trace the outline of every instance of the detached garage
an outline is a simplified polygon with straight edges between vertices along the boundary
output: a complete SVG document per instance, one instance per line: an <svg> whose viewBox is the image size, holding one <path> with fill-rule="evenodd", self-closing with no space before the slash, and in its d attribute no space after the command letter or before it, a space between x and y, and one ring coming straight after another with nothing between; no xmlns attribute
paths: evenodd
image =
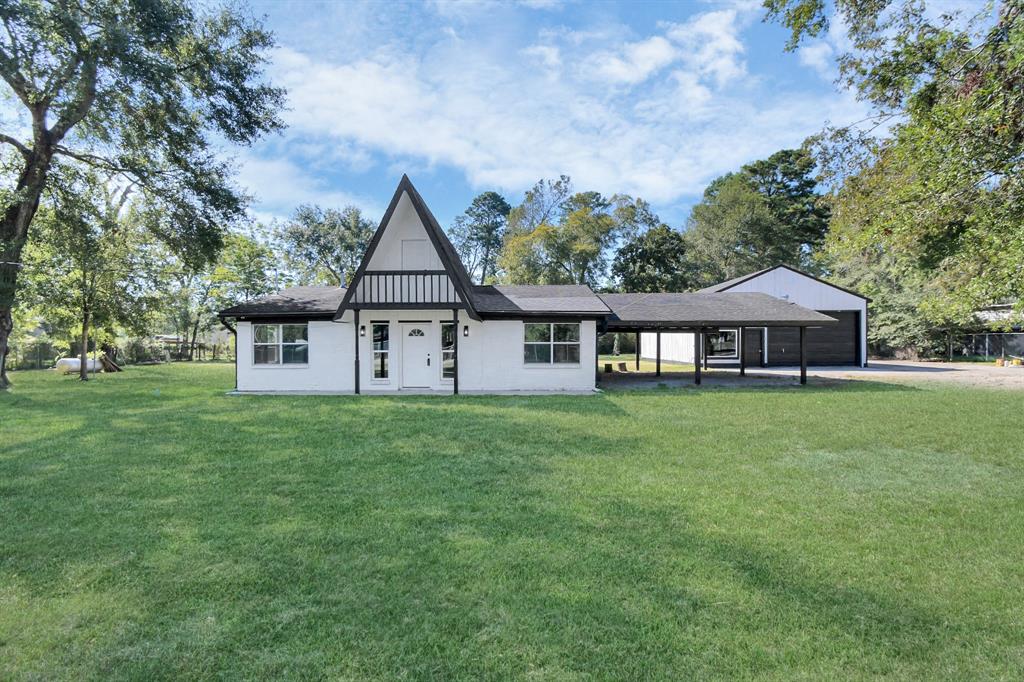
<svg viewBox="0 0 1024 682"><path fill-rule="evenodd" d="M780 265L740 277L704 289L697 293L762 293L824 314L836 320L836 324L805 328L807 365L867 365L867 298L856 293L785 265ZM720 328L698 336L702 346L695 355L706 358L705 364L711 366L737 366L742 351L745 366L793 366L799 364L800 340L799 327L756 327ZM695 339L690 335L663 335L660 341L662 358L669 361L693 363ZM654 359L658 341L654 333L642 333L641 338L641 357Z"/></svg>
<svg viewBox="0 0 1024 682"><path fill-rule="evenodd" d="M755 292L768 294L825 314L837 320L837 325L807 329L808 365L867 365L867 298L861 295L785 265L779 265L706 288L702 292ZM771 328L759 330L759 334L748 328L743 344L748 363L759 356L763 366L793 365L798 362L799 331L795 328Z"/></svg>

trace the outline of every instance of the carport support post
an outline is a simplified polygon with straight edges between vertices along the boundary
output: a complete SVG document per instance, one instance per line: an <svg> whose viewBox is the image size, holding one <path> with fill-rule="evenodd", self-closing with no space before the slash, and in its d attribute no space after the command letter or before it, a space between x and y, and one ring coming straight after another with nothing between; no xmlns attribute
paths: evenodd
<svg viewBox="0 0 1024 682"><path fill-rule="evenodd" d="M458 396L459 390L459 355L458 351L459 343L458 339L460 334L458 308L453 308L453 329L454 333L453 342L453 394ZM443 355L441 359L442 371L443 374Z"/></svg>
<svg viewBox="0 0 1024 682"><path fill-rule="evenodd" d="M359 347L360 343L359 318L359 309L354 309L354 341L355 345L354 362L354 386L355 394L360 394L360 370Z"/></svg>
<svg viewBox="0 0 1024 682"><path fill-rule="evenodd" d="M739 367L739 376L745 376L746 365L745 362L745 340L746 328L741 327L738 332Z"/></svg>
<svg viewBox="0 0 1024 682"><path fill-rule="evenodd" d="M703 330L698 330L694 332L694 382L697 386L701 384L701 363L697 354L699 347L699 343Z"/></svg>
<svg viewBox="0 0 1024 682"><path fill-rule="evenodd" d="M799 329L800 368L800 384L806 384L807 380L806 346L806 327L802 326Z"/></svg>
<svg viewBox="0 0 1024 682"><path fill-rule="evenodd" d="M706 371L709 366L708 359L709 357L708 350L707 333L705 330L701 337L701 352L703 365L703 369Z"/></svg>
<svg viewBox="0 0 1024 682"><path fill-rule="evenodd" d="M635 350L635 371L639 372L640 368L641 339L641 334L638 330L636 333Z"/></svg>
<svg viewBox="0 0 1024 682"><path fill-rule="evenodd" d="M656 335L656 376L661 376L661 332L657 330Z"/></svg>

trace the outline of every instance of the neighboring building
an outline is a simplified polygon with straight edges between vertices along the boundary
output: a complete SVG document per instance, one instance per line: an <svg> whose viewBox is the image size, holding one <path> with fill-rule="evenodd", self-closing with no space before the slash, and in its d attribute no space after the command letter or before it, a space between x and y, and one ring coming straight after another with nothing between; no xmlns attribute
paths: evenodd
<svg viewBox="0 0 1024 682"><path fill-rule="evenodd" d="M600 296L584 285L473 285L449 240L408 178L404 175L349 287L297 287L221 311L220 319L237 331L236 390L246 392L388 393L393 392L589 392L595 389L597 338L603 332L688 331L694 335L736 326L793 327L800 337L808 327L836 324L833 318L762 293L621 294Z"/></svg>
<svg viewBox="0 0 1024 682"><path fill-rule="evenodd" d="M856 293L785 265L778 265L702 289L701 293L739 292L762 293L817 311L835 319L838 323L828 326L812 327L807 330L807 363L811 365L867 365L867 298ZM739 364L739 348L743 349L747 366L791 366L799 364L799 329L789 327L750 327L722 329L705 335L708 364L714 366L734 366ZM687 334L662 335L661 356L664 360L689 363L694 361L694 336ZM656 339L653 333L641 335L642 357L654 358Z"/></svg>

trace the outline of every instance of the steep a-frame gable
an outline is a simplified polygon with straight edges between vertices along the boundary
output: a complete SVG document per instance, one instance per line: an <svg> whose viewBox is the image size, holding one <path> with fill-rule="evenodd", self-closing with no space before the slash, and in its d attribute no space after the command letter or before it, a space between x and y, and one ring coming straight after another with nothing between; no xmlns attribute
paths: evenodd
<svg viewBox="0 0 1024 682"><path fill-rule="evenodd" d="M475 320L479 318L473 305L471 281L457 253L407 175L403 175L389 206L367 249L335 317L339 319L347 309L440 308L464 308Z"/></svg>

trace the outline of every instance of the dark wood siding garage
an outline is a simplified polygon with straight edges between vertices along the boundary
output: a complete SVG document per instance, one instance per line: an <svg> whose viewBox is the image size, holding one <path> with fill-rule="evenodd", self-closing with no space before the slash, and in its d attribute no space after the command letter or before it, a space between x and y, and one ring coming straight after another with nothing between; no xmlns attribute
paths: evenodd
<svg viewBox="0 0 1024 682"><path fill-rule="evenodd" d="M859 311L818 311L837 319L838 323L827 327L807 328L807 361L809 365L859 365ZM794 365L799 363L799 330L795 328L773 328L768 330L768 365Z"/></svg>

